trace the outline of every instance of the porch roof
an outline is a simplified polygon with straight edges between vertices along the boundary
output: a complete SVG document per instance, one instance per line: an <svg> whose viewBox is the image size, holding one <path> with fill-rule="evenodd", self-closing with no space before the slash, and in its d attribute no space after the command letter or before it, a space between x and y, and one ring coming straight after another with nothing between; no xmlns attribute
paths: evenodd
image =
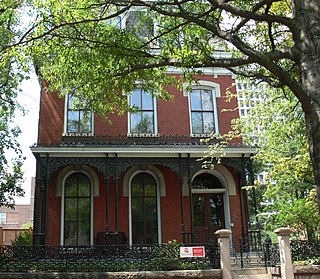
<svg viewBox="0 0 320 279"><path fill-rule="evenodd" d="M104 157L107 155L112 156L115 154L120 157L176 157L180 156L201 157L208 155L215 157L249 157L257 152L257 147L252 147L239 144L229 144L210 151L209 147L219 143L217 139L207 142L201 141L199 137L191 137L171 135L172 136L156 136L152 137L140 136L129 137L127 136L111 137L105 136L85 137L81 136L71 137L63 137L60 144L46 145L35 145L30 148L34 154L38 153L42 155L48 155L51 157L69 157L73 156L78 157Z"/></svg>

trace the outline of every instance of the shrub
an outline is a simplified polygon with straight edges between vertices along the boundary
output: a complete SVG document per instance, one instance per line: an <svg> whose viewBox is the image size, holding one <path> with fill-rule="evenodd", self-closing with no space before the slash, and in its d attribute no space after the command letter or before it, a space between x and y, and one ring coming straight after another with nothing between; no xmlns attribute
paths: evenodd
<svg viewBox="0 0 320 279"><path fill-rule="evenodd" d="M29 230L22 233L18 234L14 241L12 241L12 245L15 246L31 246L32 244L32 232L33 231Z"/></svg>

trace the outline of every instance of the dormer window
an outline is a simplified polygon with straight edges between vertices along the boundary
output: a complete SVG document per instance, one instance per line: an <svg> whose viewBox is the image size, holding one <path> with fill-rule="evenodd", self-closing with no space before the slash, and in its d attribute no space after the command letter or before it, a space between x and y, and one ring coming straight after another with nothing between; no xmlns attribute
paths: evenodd
<svg viewBox="0 0 320 279"><path fill-rule="evenodd" d="M135 89L132 93L129 99L130 106L134 107L137 111L129 113L129 135L153 135L157 133L157 128L156 121L157 117L156 112L156 103L155 98L146 91L142 89Z"/></svg>
<svg viewBox="0 0 320 279"><path fill-rule="evenodd" d="M126 18L126 29L131 31L137 36L140 38L149 38L154 35L154 23L153 19L149 16L147 15L146 11L140 10L134 10L129 12Z"/></svg>
<svg viewBox="0 0 320 279"><path fill-rule="evenodd" d="M66 135L93 135L93 118L92 111L85 108L81 106L81 102L80 98L72 94L69 94L66 99L66 108L65 127L65 131Z"/></svg>

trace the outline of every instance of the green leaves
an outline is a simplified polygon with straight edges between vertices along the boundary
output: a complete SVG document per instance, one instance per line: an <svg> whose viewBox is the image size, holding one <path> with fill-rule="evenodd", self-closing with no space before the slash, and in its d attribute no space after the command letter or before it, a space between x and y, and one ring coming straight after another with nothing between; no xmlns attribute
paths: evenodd
<svg viewBox="0 0 320 279"><path fill-rule="evenodd" d="M314 181L310 156L308 150L307 136L302 109L289 91L280 92L266 87L260 87L256 93L255 90L247 92L245 95L248 102L260 95L261 100L249 104L254 105L250 111L247 117L242 119L241 127L245 142L257 144L260 148L258 153L254 158L256 173L263 171L268 172L266 183L256 181L256 190L258 194L258 200L259 218L264 228L273 231L276 227L289 226L294 229L297 237L309 236L311 238L315 237L320 224L315 215L317 211L317 205L315 195L307 197L309 192L314 193Z"/></svg>
<svg viewBox="0 0 320 279"><path fill-rule="evenodd" d="M15 110L19 109L16 98L19 91L18 86L27 73L23 71L27 69L27 65L24 54L18 46L16 46L22 31L19 26L19 18L23 1L3 0L0 4L0 206L4 206L13 207L14 203L14 197L19 196L23 196L24 192L20 185L23 180L23 174L21 169L24 159L17 138L20 133L20 129L13 126L12 120L14 116Z"/></svg>

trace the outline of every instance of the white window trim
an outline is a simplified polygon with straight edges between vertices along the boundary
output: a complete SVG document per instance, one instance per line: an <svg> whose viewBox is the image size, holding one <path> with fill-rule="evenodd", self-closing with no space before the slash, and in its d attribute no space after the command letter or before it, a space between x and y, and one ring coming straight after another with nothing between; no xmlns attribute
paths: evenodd
<svg viewBox="0 0 320 279"><path fill-rule="evenodd" d="M78 172L85 174L88 178L89 178L91 187L90 200L91 204L90 221L90 245L94 245L94 227L93 229L94 223L94 219L93 221L94 215L93 193L94 183L90 175L90 174L80 170L81 171L71 171L66 174L64 178L62 183L61 204L61 215L60 236L60 245L64 247L64 229L65 201L65 182L68 177L72 174Z"/></svg>
<svg viewBox="0 0 320 279"><path fill-rule="evenodd" d="M214 133L219 134L219 127L218 114L217 103L216 98L221 96L220 87L220 85L210 81L200 80L196 82L198 83L193 82L191 85L191 90L194 89L204 89L211 90L212 94L213 102L214 122L215 129ZM183 85L183 94L184 96L188 96L189 112L189 118L190 132L190 137L206 137L210 134L194 134L192 130L192 126L191 107L191 100L190 95L191 91L187 91L187 85L185 82Z"/></svg>
<svg viewBox="0 0 320 279"><path fill-rule="evenodd" d="M66 94L65 98L64 115L64 131L62 135L63 136L93 136L94 134L94 114L91 110L91 133L87 133L71 132L67 132L68 114L68 98L69 94Z"/></svg>
<svg viewBox="0 0 320 279"><path fill-rule="evenodd" d="M153 174L153 172L146 170L142 171L137 171L132 174L129 180L129 244L132 245L132 220L131 201L131 186L132 180L135 176L136 175L140 173L147 173L151 175L155 179L157 188L157 209L158 229L158 244L161 244L162 242L161 216L160 196L160 191L159 182L155 174Z"/></svg>
<svg viewBox="0 0 320 279"><path fill-rule="evenodd" d="M152 96L153 100L153 105L154 111L153 109L154 117L154 132L152 133L132 133L131 130L131 114L132 113L128 112L127 125L128 128L127 133L127 137L157 137L159 136L158 131L158 121L157 104L157 100L155 96ZM128 95L128 102L130 105L130 99L131 95Z"/></svg>

